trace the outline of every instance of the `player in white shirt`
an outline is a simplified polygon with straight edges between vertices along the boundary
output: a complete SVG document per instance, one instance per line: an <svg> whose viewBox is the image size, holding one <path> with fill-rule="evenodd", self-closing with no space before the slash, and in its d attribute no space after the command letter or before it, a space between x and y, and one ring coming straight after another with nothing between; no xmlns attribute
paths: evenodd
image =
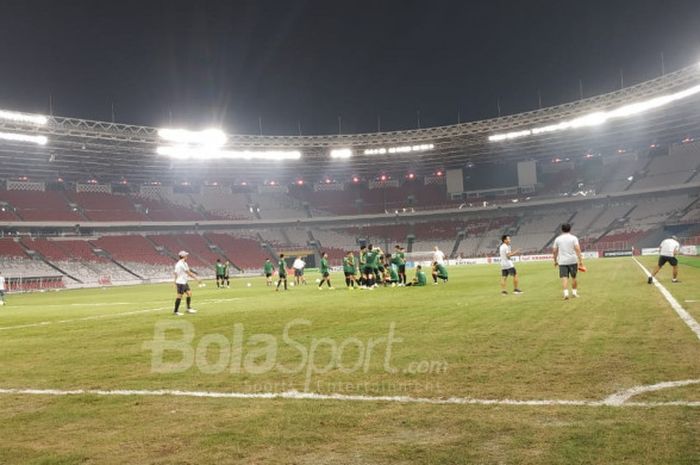
<svg viewBox="0 0 700 465"><path fill-rule="evenodd" d="M6 288L6 281L1 272L0 275L0 305L5 305L4 296Z"/></svg>
<svg viewBox="0 0 700 465"><path fill-rule="evenodd" d="M190 270L187 262L188 252L184 251L180 251L178 255L180 259L179 259L174 268L174 273L176 292L177 292L174 309L174 315L179 316L183 314L179 312L179 309L183 295L186 295L187 313L196 313L196 310L191 307L192 292L188 283L188 278L191 278L201 282L198 276Z"/></svg>
<svg viewBox="0 0 700 465"><path fill-rule="evenodd" d="M678 276L678 263L677 256L680 251L680 243L675 235L662 241L660 245L658 264L651 276L648 277L648 283L652 284L654 278L661 269L667 262L671 264L672 268L672 283L678 283L677 274Z"/></svg>
<svg viewBox="0 0 700 465"><path fill-rule="evenodd" d="M570 233L571 229L571 224L563 224L561 227L562 234L557 237L554 242L553 251L554 266L559 268L559 274L562 284L564 300L569 300L569 295L568 282L570 277L572 282L572 295L574 298L578 297L577 288L577 274L579 266L583 266L582 256L579 241L577 237Z"/></svg>
<svg viewBox="0 0 700 465"><path fill-rule="evenodd" d="M305 285L307 284L304 276L304 270L306 263L299 255L294 261L292 267L294 269L295 283L297 285L303 284Z"/></svg>
<svg viewBox="0 0 700 465"><path fill-rule="evenodd" d="M506 286L507 276L513 276L513 294L521 294L522 292L519 288L519 280L516 269L511 258L516 255L520 254L520 248L513 252L511 248L511 237L508 235L503 235L501 244L499 247L499 251L501 270L501 295L507 295Z"/></svg>
<svg viewBox="0 0 700 465"><path fill-rule="evenodd" d="M441 251L437 245L435 247L434 245L433 261L440 265L444 265L445 259L445 254Z"/></svg>

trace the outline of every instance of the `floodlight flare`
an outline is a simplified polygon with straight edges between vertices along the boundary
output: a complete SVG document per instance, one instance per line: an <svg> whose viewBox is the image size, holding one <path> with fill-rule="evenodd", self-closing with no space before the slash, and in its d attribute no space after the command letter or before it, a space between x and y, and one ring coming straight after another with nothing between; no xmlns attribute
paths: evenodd
<svg viewBox="0 0 700 465"><path fill-rule="evenodd" d="M283 151L279 150L263 151L237 150L221 150L209 148L203 148L199 149L188 146L161 146L155 151L160 155L180 160L193 160L197 161L208 160L267 160L271 161L298 160L302 157L300 151Z"/></svg>
<svg viewBox="0 0 700 465"><path fill-rule="evenodd" d="M46 145L49 139L45 136L38 136L22 134L0 132L0 140L4 140L16 142L23 142L34 143L40 145Z"/></svg>
<svg viewBox="0 0 700 465"><path fill-rule="evenodd" d="M405 146L391 147L387 148L383 147L379 148L365 149L364 152L365 155L382 155L387 153L392 154L402 153L421 152L428 151L434 149L434 144L418 144L420 145Z"/></svg>
<svg viewBox="0 0 700 465"><path fill-rule="evenodd" d="M343 148L341 149L335 149L331 150L330 154L331 158L338 159L347 159L352 157L353 153L352 149L348 148Z"/></svg>
<svg viewBox="0 0 700 465"><path fill-rule="evenodd" d="M29 123L39 125L46 125L48 121L47 117L42 115L22 113L2 110L0 110L0 119L5 120L13 121L23 123Z"/></svg>
<svg viewBox="0 0 700 465"><path fill-rule="evenodd" d="M609 111L601 111L592 113L573 119L545 126L499 134L492 135L487 138L491 142L497 142L521 138L529 136L560 131L574 128L591 127L603 124L611 119L633 116L649 110L655 109L676 101L692 96L700 92L700 85L699 85L671 94L657 97L644 101L625 105Z"/></svg>
<svg viewBox="0 0 700 465"><path fill-rule="evenodd" d="M184 129L169 129L165 128L158 130L158 134L161 139L178 144L186 144L201 145L209 147L220 147L227 143L227 137L225 133L219 129L212 128L199 131L192 131Z"/></svg>

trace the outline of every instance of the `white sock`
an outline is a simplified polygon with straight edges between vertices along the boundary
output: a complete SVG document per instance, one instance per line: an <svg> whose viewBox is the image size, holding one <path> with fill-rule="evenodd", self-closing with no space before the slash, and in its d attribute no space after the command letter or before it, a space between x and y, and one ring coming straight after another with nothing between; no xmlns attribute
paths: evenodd
<svg viewBox="0 0 700 465"><path fill-rule="evenodd" d="M577 296L577 289L573 289L572 291L572 295L575 296Z"/></svg>
<svg viewBox="0 0 700 465"><path fill-rule="evenodd" d="M564 295L564 297L568 297L568 293L569 293L568 289L567 289L563 291Z"/></svg>

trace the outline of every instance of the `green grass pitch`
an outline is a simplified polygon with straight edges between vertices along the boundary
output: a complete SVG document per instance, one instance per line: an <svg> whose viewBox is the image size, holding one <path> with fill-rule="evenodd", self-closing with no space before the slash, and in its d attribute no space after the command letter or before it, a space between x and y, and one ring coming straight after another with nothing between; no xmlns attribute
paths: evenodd
<svg viewBox="0 0 700 465"><path fill-rule="evenodd" d="M196 315L171 317L174 290L171 284L11 295L0 309L0 389L167 390L248 394L295 391L354 396L404 396L429 399L464 398L502 400L598 401L631 387L669 381L700 379L700 341L630 258L588 260L588 272L580 276L580 299L562 302L557 274L550 262L519 264L523 295L500 296L498 266L452 267L449 285L346 291L339 275L333 275L334 290L318 290L309 274L309 285L278 293L265 286L264 278L234 279L230 289L193 286ZM237 463L354 464L474 464L700 464L700 406L666 406L508 405L503 403L466 405L343 400L185 397L169 396L32 395L0 393L0 464L208 464ZM662 270L659 279L694 318L700 321L700 271L694 260L684 260L680 267L681 284L670 285L670 269ZM634 402L700 402L700 384L639 394ZM157 355L153 348L159 334L166 342L180 344ZM644 257L640 260L650 268L656 257Z"/></svg>

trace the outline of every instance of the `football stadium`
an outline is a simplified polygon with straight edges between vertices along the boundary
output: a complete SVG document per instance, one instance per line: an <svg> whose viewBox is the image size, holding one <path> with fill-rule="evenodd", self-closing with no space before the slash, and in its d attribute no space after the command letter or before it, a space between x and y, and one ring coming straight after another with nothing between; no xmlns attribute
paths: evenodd
<svg viewBox="0 0 700 465"><path fill-rule="evenodd" d="M503 112L484 118L434 125L400 129L345 132L340 116L336 133L265 134L262 117L256 134L225 124L138 124L113 117L89 120L60 113L60 106L39 113L32 105L0 108L0 464L78 464L361 463L700 464L700 62L688 55L683 63L638 78L629 74L604 91L515 112Z"/></svg>

